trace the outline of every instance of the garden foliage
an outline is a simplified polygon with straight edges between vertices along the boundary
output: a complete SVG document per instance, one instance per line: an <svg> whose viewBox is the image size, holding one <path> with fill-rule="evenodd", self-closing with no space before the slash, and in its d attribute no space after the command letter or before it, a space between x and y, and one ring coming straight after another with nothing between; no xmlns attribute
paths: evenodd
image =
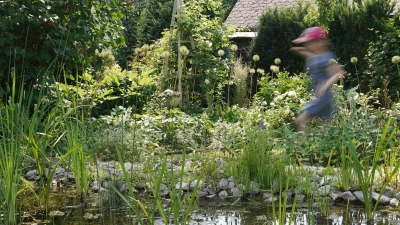
<svg viewBox="0 0 400 225"><path fill-rule="evenodd" d="M219 1L189 1L185 3L177 21L171 32L166 31L161 39L157 40L154 44L142 46L136 53L139 63L143 63L150 67L155 69L156 74L160 74L160 90L170 89L176 91L178 90L178 52L180 51L182 55L182 96L184 105L188 106L194 103L199 106L211 107L217 102L223 104L228 100L227 88L228 84L233 84L230 78L231 68L233 64L233 55L229 51L230 43L229 34L234 31L224 27L219 16L222 5ZM180 34L181 43L181 48L178 49L178 34ZM163 73L164 66L167 66L165 76ZM169 58L168 64L164 65L166 58ZM203 96L208 96L207 100ZM214 15L210 16L211 11Z"/></svg>
<svg viewBox="0 0 400 225"><path fill-rule="evenodd" d="M152 70L146 70L146 68L139 73L136 71L130 71L122 70L119 68L113 68L109 69L106 69L101 79L96 79L90 73L85 73L73 79L80 85L71 85L59 82L53 87L51 93L55 96L60 95L64 98L65 107L76 107L76 104L84 106L85 112L88 112L87 116L91 116L98 117L98 116L110 113L110 109L114 108L118 106L132 107L136 113L141 113L144 106L156 90L156 81Z"/></svg>
<svg viewBox="0 0 400 225"><path fill-rule="evenodd" d="M162 37L162 32L166 29L170 27L174 2L173 0L163 1L153 0L149 0L145 3L145 7L142 12L139 20L136 27L137 33L136 32L137 40L136 47L139 47L145 44L150 44Z"/></svg>
<svg viewBox="0 0 400 225"><path fill-rule="evenodd" d="M51 71L52 76L62 78L65 73L67 74L84 71L90 65L96 49L101 50L108 47L117 47L124 44L124 38L121 34L122 27L120 21L123 14L118 10L124 1L80 1L76 0L62 1L53 0L47 1L10 1L0 1L0 56L0 77L2 85L0 92L0 97L4 95L7 89L6 85L10 83L10 77L14 70L20 80L28 82L32 80L41 79L45 71Z"/></svg>
<svg viewBox="0 0 400 225"><path fill-rule="evenodd" d="M398 94L400 90L400 83L399 79L400 73L397 61L393 61L393 57L400 55L400 44L399 40L400 32L400 28L392 23L387 22L387 25L391 25L386 32L375 31L379 36L377 40L373 42L370 42L367 54L365 60L369 66L363 71L363 75L368 81L368 87L371 89L375 89L380 88L383 92L388 91L386 98L390 96L390 99L384 99L385 97L383 93L380 94L380 98L382 102L386 102L390 104L390 102L398 102ZM389 84L385 85L386 81Z"/></svg>
<svg viewBox="0 0 400 225"><path fill-rule="evenodd" d="M310 7L310 3L302 5L302 4L295 8L277 8L268 10L260 17L257 36L253 41L252 45L249 52L249 56L258 55L260 56L260 60L257 64L264 70L269 71L270 65L273 65L275 58L280 58L282 61L281 66L282 71L284 69L289 72L298 72L304 70L304 62L297 56L293 53L289 51L293 45L291 41L297 37L303 30L312 25L309 23L304 21L304 19L307 14Z"/></svg>
<svg viewBox="0 0 400 225"><path fill-rule="evenodd" d="M359 84L355 75L358 72L359 74L361 91L365 93L369 91L368 87L373 80L369 79L377 79L367 76L364 72L369 68L369 63L365 57L368 53L368 47L371 42L376 42L379 38L379 33L384 33L387 29L386 22L392 13L395 2L387 0L368 0L360 2L359 0L357 4L349 4L345 1L329 9L333 11L333 19L326 24L329 29L329 35L332 40L333 45L332 49L336 54L340 63L344 65L347 72L351 74L349 78L345 80L345 87L353 87ZM355 68L350 62L351 57L358 57L357 68L357 72ZM390 62L391 58L387 58L388 62Z"/></svg>

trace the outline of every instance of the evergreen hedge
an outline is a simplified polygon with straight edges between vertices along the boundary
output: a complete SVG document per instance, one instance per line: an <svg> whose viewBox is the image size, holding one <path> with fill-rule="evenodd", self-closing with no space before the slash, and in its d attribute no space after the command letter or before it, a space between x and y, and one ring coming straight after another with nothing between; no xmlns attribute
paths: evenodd
<svg viewBox="0 0 400 225"><path fill-rule="evenodd" d="M345 80L345 87L353 87L358 85L356 71L359 75L361 91L365 92L369 90L370 78L364 73L368 67L368 57L366 57L368 53L369 43L378 41L380 33L387 31L386 24L393 10L395 3L388 0L365 0L362 5L359 4L349 5L345 3L339 4L334 7L334 20L328 22L329 32L333 45L332 49L336 54L340 63L344 65L346 70L349 74ZM350 63L352 57L358 57L357 67Z"/></svg>
<svg viewBox="0 0 400 225"><path fill-rule="evenodd" d="M257 37L254 39L249 51L249 58L251 59L253 55L260 55L260 61L256 63L258 67L268 71L270 70L270 66L274 64L275 58L280 58L281 62L280 67L290 72L295 72L302 71L304 67L304 61L289 49L293 46L292 40L299 36L299 35L303 30L312 25L304 21L304 18L307 14L311 4L304 4L306 5L299 4L297 8L274 8L276 9L266 11L260 18Z"/></svg>

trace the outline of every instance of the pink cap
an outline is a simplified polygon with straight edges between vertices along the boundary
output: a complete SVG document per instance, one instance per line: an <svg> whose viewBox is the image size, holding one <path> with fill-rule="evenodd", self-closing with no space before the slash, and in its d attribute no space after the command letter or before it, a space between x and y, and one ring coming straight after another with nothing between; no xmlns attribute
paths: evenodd
<svg viewBox="0 0 400 225"><path fill-rule="evenodd" d="M312 27L304 30L300 36L296 39L292 41L293 43L297 44L306 42L314 40L318 40L325 39L329 36L323 27Z"/></svg>

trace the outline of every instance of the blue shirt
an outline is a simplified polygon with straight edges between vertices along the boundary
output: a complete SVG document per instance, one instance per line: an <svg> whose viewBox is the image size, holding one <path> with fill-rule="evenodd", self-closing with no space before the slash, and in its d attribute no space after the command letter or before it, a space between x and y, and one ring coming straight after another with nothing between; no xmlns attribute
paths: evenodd
<svg viewBox="0 0 400 225"><path fill-rule="evenodd" d="M307 58L306 65L309 69L309 71L312 77L314 91L316 90L319 83L327 81L330 77L325 68L331 64L331 60L336 60L336 57L334 53L330 52L326 52L326 53L321 54L311 58ZM324 95L329 95L330 91L328 89Z"/></svg>

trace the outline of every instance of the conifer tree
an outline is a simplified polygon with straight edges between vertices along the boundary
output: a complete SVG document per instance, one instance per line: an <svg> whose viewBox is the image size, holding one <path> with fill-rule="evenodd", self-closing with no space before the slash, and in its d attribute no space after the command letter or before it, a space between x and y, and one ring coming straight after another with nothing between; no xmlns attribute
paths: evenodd
<svg viewBox="0 0 400 225"><path fill-rule="evenodd" d="M142 12L140 19L138 23L137 32L137 42L136 47L139 47L145 44L149 44L158 39L162 37L162 32L166 29L170 27L173 7L174 1L172 0L161 1L157 0L148 0L146 5Z"/></svg>

